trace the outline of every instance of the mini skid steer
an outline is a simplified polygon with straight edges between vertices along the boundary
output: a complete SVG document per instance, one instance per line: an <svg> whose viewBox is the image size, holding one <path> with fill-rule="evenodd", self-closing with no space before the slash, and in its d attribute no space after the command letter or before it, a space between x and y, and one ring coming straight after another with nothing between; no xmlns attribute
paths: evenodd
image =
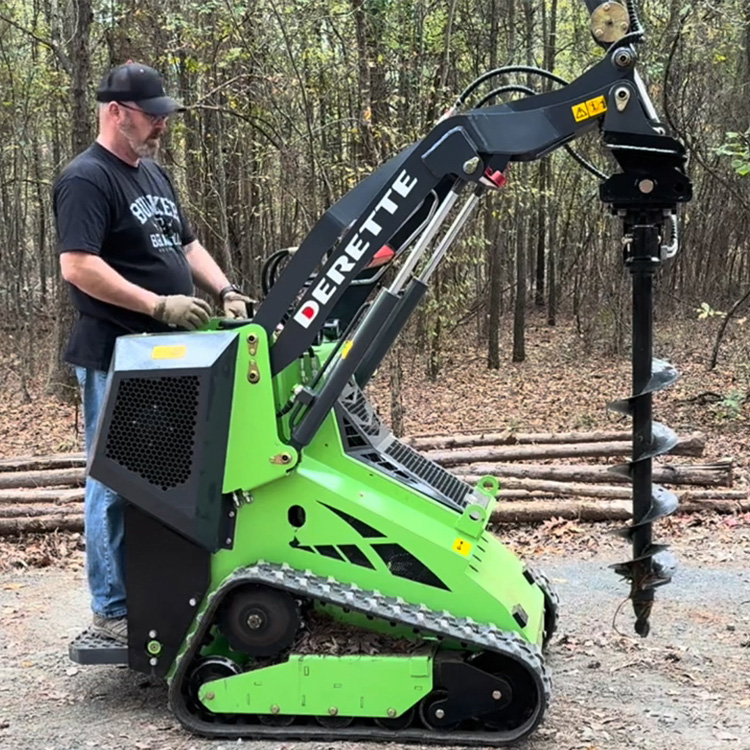
<svg viewBox="0 0 750 750"><path fill-rule="evenodd" d="M623 223L623 260L633 279L633 392L610 406L633 417L633 459L620 469L633 479L633 521L623 532L633 547L632 559L614 567L629 582L637 633L647 635L655 588L669 580L675 564L665 546L652 542L652 523L676 509L677 497L652 483L652 458L674 447L675 433L652 420L652 394L674 382L678 373L666 362L652 358L653 278L662 261L677 250L676 210L692 196L683 146L665 133L635 67L643 30L634 3L588 1L593 39L604 49L600 61L571 83L540 69L520 65L493 70L470 85L430 133L373 173L328 210L295 252L283 251L269 259L264 274L265 298L251 320L214 320L201 332L121 337L116 346L107 400L89 466L90 475L127 498L125 548L129 632L127 647L83 632L70 646L71 659L82 664L120 664L167 680L171 710L188 730L209 737L368 740L496 746L517 742L540 724L551 695L543 651L557 624L557 598L545 577L514 555L487 530L499 485L491 476L471 487L393 436L362 391L424 295L433 272L484 195L501 190L510 162L535 160L594 130L619 168L609 177L573 155L601 178L600 198ZM544 75L558 86L538 95L524 85L502 84L468 107L479 86L511 74ZM491 103L509 92L527 96Z"/></svg>

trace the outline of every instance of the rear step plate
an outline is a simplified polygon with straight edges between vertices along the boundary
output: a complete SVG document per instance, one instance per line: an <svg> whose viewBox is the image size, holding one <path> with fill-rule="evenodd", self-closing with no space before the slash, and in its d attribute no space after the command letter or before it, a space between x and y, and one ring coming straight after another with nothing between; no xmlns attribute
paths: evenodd
<svg viewBox="0 0 750 750"><path fill-rule="evenodd" d="M84 665L100 665L107 664L128 665L128 650L127 645L112 639L96 634L86 629L69 644L69 656L72 661Z"/></svg>

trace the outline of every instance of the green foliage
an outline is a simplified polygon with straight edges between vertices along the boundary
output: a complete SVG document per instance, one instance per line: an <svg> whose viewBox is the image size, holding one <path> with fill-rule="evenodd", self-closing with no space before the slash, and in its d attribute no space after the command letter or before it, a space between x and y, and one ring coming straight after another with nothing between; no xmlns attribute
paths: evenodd
<svg viewBox="0 0 750 750"><path fill-rule="evenodd" d="M737 389L732 389L723 396L722 400L716 404L715 411L717 418L724 421L733 421L738 419L742 416L743 408L747 401L748 397L747 393Z"/></svg>
<svg viewBox="0 0 750 750"><path fill-rule="evenodd" d="M750 127L745 132L726 132L727 141L716 149L716 153L722 156L726 156L731 158L730 166L740 176L744 177L750 174Z"/></svg>

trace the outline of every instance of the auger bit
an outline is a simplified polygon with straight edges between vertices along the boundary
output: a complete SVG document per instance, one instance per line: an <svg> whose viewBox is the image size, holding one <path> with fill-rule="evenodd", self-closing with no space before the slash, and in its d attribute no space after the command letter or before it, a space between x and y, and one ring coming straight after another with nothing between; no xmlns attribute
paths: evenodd
<svg viewBox="0 0 750 750"><path fill-rule="evenodd" d="M667 453L677 444L677 437L674 431L652 419L652 395L676 382L680 374L667 361L653 358L654 279L663 259L674 255L677 241L674 217L678 204L691 198L691 184L684 171L684 154L680 148L656 154L654 149L639 149L628 146L621 150L614 146L613 152L625 171L601 184L601 197L623 221L623 259L632 279L632 391L630 397L609 404L611 409L632 416L632 459L626 469L632 481L632 521L621 534L632 543L632 559L612 566L630 585L630 596L636 618L634 631L646 638L650 629L649 621L656 588L671 581L677 562L666 545L653 543L652 523L674 512L678 505L678 496L652 482L652 462L654 457Z"/></svg>

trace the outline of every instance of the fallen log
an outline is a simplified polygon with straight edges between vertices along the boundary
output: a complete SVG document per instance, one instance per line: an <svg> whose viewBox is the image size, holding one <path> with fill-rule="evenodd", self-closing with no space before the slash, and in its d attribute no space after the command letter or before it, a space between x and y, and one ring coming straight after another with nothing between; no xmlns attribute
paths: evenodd
<svg viewBox="0 0 750 750"><path fill-rule="evenodd" d="M630 478L611 471L609 466L522 464L486 463L488 464L466 464L453 467L452 472L471 483L476 483L481 476L488 475L494 476L501 480L506 477L575 482L614 484L630 484ZM653 466L653 481L668 484L682 484L706 486L732 486L733 478L733 459L724 459L710 464L679 465L667 464Z"/></svg>
<svg viewBox="0 0 750 750"><path fill-rule="evenodd" d="M50 470L43 470L0 472L0 489L31 488L40 488L62 486L82 486L85 480L85 467Z"/></svg>
<svg viewBox="0 0 750 750"><path fill-rule="evenodd" d="M499 524L510 523L538 523L554 518L592 522L607 521L625 521L631 518L631 506L627 500L608 500L588 501L554 500L545 494L519 490L511 492L525 498L531 498L498 503L492 514L492 521ZM83 512L70 512L66 509L55 509L54 513L23 517L0 518L0 536L57 531L83 531ZM683 501L676 511L676 515L710 511L723 514L750 512L750 502L746 499L712 499Z"/></svg>
<svg viewBox="0 0 750 750"><path fill-rule="evenodd" d="M563 444L503 446L478 450L432 451L423 452L425 456L445 467L469 463L499 461L579 457L591 458L596 457L627 456L632 452L632 442L619 441L615 442ZM680 437L677 445L669 452L673 455L701 456L705 447L705 438L699 434Z"/></svg>
<svg viewBox="0 0 750 750"><path fill-rule="evenodd" d="M39 507L20 505L0 506L0 519L7 518L28 518L53 515L58 516L83 516L82 506L79 504L75 506L65 507L57 507L53 506L43 507Z"/></svg>
<svg viewBox="0 0 750 750"><path fill-rule="evenodd" d="M44 533L56 531L83 531L83 515L78 516L74 515L69 516L56 514L25 519L21 518L0 519L0 536L8 536L29 533Z"/></svg>
<svg viewBox="0 0 750 750"><path fill-rule="evenodd" d="M609 521L614 520L623 521L631 519L631 508L629 502L622 500L596 501L547 501L538 499L529 501L518 501L498 504L492 514L492 520L496 523L538 523L554 518L585 521ZM750 502L733 500L717 500L709 501L703 500L684 503L679 506L675 513L677 515L709 511L726 514L750 511Z"/></svg>
<svg viewBox="0 0 750 750"><path fill-rule="evenodd" d="M632 486L620 486L592 485L551 481L508 478L501 481L501 488L498 498L506 497L506 489L511 492L521 490L544 492L556 497L577 496L616 499L630 499L632 495ZM681 490L676 493L682 501L695 500L745 500L749 497L746 491L736 490L708 489L710 490Z"/></svg>
<svg viewBox="0 0 750 750"><path fill-rule="evenodd" d="M85 453L69 453L65 454L56 454L44 456L37 456L15 457L0 459L0 471L27 471L36 470L59 469L77 467L85 467L86 462Z"/></svg>
<svg viewBox="0 0 750 750"><path fill-rule="evenodd" d="M28 490L4 489L0 490L0 506L7 504L21 504L48 503L63 504L81 502L84 497L84 490L82 489L50 489Z"/></svg>
<svg viewBox="0 0 750 750"><path fill-rule="evenodd" d="M631 432L623 430L602 431L552 433L548 432L532 433L518 433L510 431L475 434L422 436L417 437L405 438L404 442L418 450L441 449L450 449L464 447L499 445L575 443L614 442L631 440Z"/></svg>

